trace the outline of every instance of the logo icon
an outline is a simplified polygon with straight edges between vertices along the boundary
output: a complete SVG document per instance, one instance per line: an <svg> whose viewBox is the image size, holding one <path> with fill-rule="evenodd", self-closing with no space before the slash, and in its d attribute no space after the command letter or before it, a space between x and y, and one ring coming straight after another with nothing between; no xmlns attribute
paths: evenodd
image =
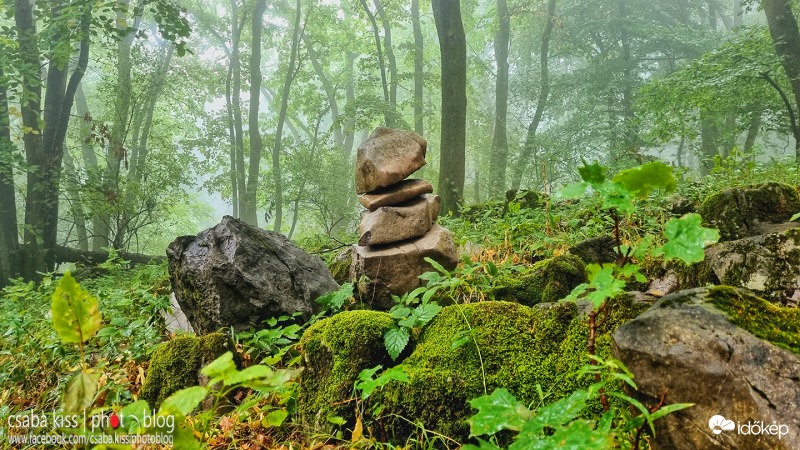
<svg viewBox="0 0 800 450"><path fill-rule="evenodd" d="M717 435L721 434L724 431L731 431L735 429L735 425L733 421L725 419L722 415L715 415L709 419L709 427L714 434Z"/></svg>

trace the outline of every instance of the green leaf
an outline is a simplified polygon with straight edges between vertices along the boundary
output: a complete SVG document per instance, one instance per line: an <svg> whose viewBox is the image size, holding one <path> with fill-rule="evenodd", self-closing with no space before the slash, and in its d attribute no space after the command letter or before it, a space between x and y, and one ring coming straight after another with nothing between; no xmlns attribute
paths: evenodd
<svg viewBox="0 0 800 450"><path fill-rule="evenodd" d="M509 448L509 450L540 450L563 449L588 450L605 450L611 448L615 448L613 435L607 432L596 430L594 422L586 420L577 420L572 422L566 427L559 427L552 435L543 437L533 436L528 435L524 436L520 435L517 439Z"/></svg>
<svg viewBox="0 0 800 450"><path fill-rule="evenodd" d="M463 345L471 340L471 337L474 333L474 329L470 329L468 330L464 330L460 331L454 336L454 340L451 346L451 350L454 350Z"/></svg>
<svg viewBox="0 0 800 450"><path fill-rule="evenodd" d="M602 303L608 299L614 297L623 292L626 285L625 280L620 280L614 277L614 264L601 269L594 274L594 276L590 276L591 281L588 287L596 289L585 297L592 302L595 308L599 308Z"/></svg>
<svg viewBox="0 0 800 450"><path fill-rule="evenodd" d="M274 371L268 367L260 364L258 365L254 365L246 368L241 371L237 371L229 375L225 379L225 385L231 386L255 379L267 378L273 375Z"/></svg>
<svg viewBox="0 0 800 450"><path fill-rule="evenodd" d="M794 221L798 219L799 217L800 219L800 213L797 213L793 215L790 219L790 221Z"/></svg>
<svg viewBox="0 0 800 450"><path fill-rule="evenodd" d="M355 384L355 388L361 391L362 398L367 399L375 389L384 386L389 382L393 380L399 381L405 383L409 383L410 379L404 370L404 366L400 365L395 367L388 369L377 378L373 380L374 370L370 369L367 375L363 370L358 377L363 381ZM381 366L376 367L380 368Z"/></svg>
<svg viewBox="0 0 800 450"><path fill-rule="evenodd" d="M347 421L345 419L339 416L327 416L327 421L335 425L339 425L340 426L344 425Z"/></svg>
<svg viewBox="0 0 800 450"><path fill-rule="evenodd" d="M479 438L477 438L479 445L477 446L469 444L465 445L466 446L461 447L461 450L502 450L492 443L483 440Z"/></svg>
<svg viewBox="0 0 800 450"><path fill-rule="evenodd" d="M577 418L582 410L586 407L586 403L592 395L589 391L583 390L579 390L574 392L568 397L550 404L538 410L533 418L526 423L520 432L520 436L537 437L546 427L557 428Z"/></svg>
<svg viewBox="0 0 800 450"><path fill-rule="evenodd" d="M406 346L410 338L410 333L408 328L402 327L393 327L387 331L384 337L384 343L387 351L392 359L392 360L396 360L396 359Z"/></svg>
<svg viewBox="0 0 800 450"><path fill-rule="evenodd" d="M99 311L97 299L89 295L87 291L82 290L67 270L52 296L51 310L53 321L53 326L63 343L74 343L85 342L99 330L102 323L102 317Z"/></svg>
<svg viewBox="0 0 800 450"><path fill-rule="evenodd" d="M708 244L717 242L719 238L719 230L711 228L705 228L701 226L701 215L694 213L689 213L678 219L673 218L666 224L664 232L665 237L669 240L662 248L665 258L669 259L678 258L689 264L704 260L704 247Z"/></svg>
<svg viewBox="0 0 800 450"><path fill-rule="evenodd" d="M584 182L580 183L572 184L566 186L556 193L556 198L571 199L579 198L585 195L586 190L589 186L589 183Z"/></svg>
<svg viewBox="0 0 800 450"><path fill-rule="evenodd" d="M223 380L237 372L235 364L233 360L233 356L232 352L228 351L209 364L201 370L201 373L213 379L216 378L222 378Z"/></svg>
<svg viewBox="0 0 800 450"><path fill-rule="evenodd" d="M81 371L71 380L67 386L62 399L62 407L65 412L74 413L82 412L87 409L93 404L98 388L98 382L96 376L85 371Z"/></svg>
<svg viewBox="0 0 800 450"><path fill-rule="evenodd" d="M521 430L525 423L531 416L530 410L505 389L500 388L493 391L491 395L478 397L469 401L470 405L479 411L467 420L471 428L470 437L496 433L505 429L517 431Z"/></svg>
<svg viewBox="0 0 800 450"><path fill-rule="evenodd" d="M431 303L418 306L415 311L418 317L418 322L423 325L426 324L432 320L442 308L442 307L435 303Z"/></svg>
<svg viewBox="0 0 800 450"><path fill-rule="evenodd" d="M586 182L593 184L598 184L603 183L606 179L605 173L609 168L601 166L597 161L593 164L587 164L585 160L582 159L584 166L577 169L582 179Z"/></svg>
<svg viewBox="0 0 800 450"><path fill-rule="evenodd" d="M347 300L353 297L354 293L354 288L353 283L344 283L339 290L330 292L316 299L316 303L320 304L325 309L329 309L332 311L337 312L341 310Z"/></svg>
<svg viewBox="0 0 800 450"><path fill-rule="evenodd" d="M667 193L673 192L677 186L677 182L673 175L673 168L657 161L644 164L637 168L628 169L617 174L611 181L620 184L628 191L640 198L646 198L654 189L660 189Z"/></svg>
<svg viewBox="0 0 800 450"><path fill-rule="evenodd" d="M174 411L178 412L182 415L186 416L199 406L201 402L205 399L208 394L208 388L201 386L193 386L176 392L167 398L162 404L160 410L165 412Z"/></svg>
<svg viewBox="0 0 800 450"><path fill-rule="evenodd" d="M285 410L279 409L281 410L275 410L271 412L266 416L262 422L262 426L269 427L277 427L283 424L283 423L288 416L288 412Z"/></svg>

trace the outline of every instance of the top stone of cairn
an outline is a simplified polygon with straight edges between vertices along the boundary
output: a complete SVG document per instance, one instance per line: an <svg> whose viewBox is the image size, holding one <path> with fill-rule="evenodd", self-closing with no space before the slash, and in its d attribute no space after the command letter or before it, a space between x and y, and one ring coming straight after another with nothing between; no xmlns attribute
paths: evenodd
<svg viewBox="0 0 800 450"><path fill-rule="evenodd" d="M411 131L394 129L383 127L377 127L366 141L358 147L355 177L357 193L362 194L384 187L390 186L401 181L424 165L427 146L425 139Z"/></svg>

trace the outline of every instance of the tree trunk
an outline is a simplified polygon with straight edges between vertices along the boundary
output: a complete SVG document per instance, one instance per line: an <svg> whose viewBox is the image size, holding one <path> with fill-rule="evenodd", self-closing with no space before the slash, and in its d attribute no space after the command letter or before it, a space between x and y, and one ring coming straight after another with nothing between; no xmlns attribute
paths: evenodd
<svg viewBox="0 0 800 450"><path fill-rule="evenodd" d="M384 38L383 43L389 70L389 106L395 122L394 117L396 113L398 80L397 65L393 49L391 29L391 24L387 17L381 0L373 0L377 14L381 19L384 32Z"/></svg>
<svg viewBox="0 0 800 450"><path fill-rule="evenodd" d="M373 32L381 78L385 104L384 117L386 127L394 127L394 117L390 109L391 102L389 89L386 72L386 65L384 61L384 57L381 43L379 30L375 16L371 11L365 0L360 0L361 4L369 19L372 25Z"/></svg>
<svg viewBox="0 0 800 450"><path fill-rule="evenodd" d="M81 187L77 180L74 162L69 152L64 153L65 183L69 198L70 210L77 236L77 243L79 248L84 251L89 251L88 233L81 196Z"/></svg>
<svg viewBox="0 0 800 450"><path fill-rule="evenodd" d="M38 197L42 197L42 191L48 187L44 185L46 175L44 161L42 136L39 124L39 114L41 110L41 63L38 42L33 15L32 6L29 0L17 0L15 8L15 21L18 31L18 42L22 65L22 84L21 107L22 123L25 128L23 139L27 163L38 168L27 175L27 188L28 196L25 209L25 223L23 239L25 247L19 256L22 275L29 279L35 279L37 271L46 271L44 253L39 242L42 239L44 216L41 203L32 201Z"/></svg>
<svg viewBox="0 0 800 450"><path fill-rule="evenodd" d="M355 93L355 78L353 65L355 60L359 55L354 52L348 52L347 56L346 77L346 87L345 91L347 103L354 106L356 100ZM349 113L344 129L345 136L344 141L345 156L346 155L348 162L353 151L355 142L355 116Z"/></svg>
<svg viewBox="0 0 800 450"><path fill-rule="evenodd" d="M424 44L420 21L419 0L412 0L411 9L411 16L414 38L414 123L415 131L419 136L424 136L423 108L424 66Z"/></svg>
<svg viewBox="0 0 800 450"><path fill-rule="evenodd" d="M746 154L752 151L759 129L760 129L763 110L761 107L759 107L753 111L745 140L743 152Z"/></svg>
<svg viewBox="0 0 800 450"><path fill-rule="evenodd" d="M11 156L16 150L11 140L8 98L6 86L3 82L0 86L0 287L7 284L9 278L16 276L19 268L16 261L19 245L16 200L15 193L14 174ZM0 80L4 77L2 67L0 67Z"/></svg>
<svg viewBox="0 0 800 450"><path fill-rule="evenodd" d="M520 157L513 169L512 189L519 189L521 185L523 175L529 160L533 155L535 147L535 136L541 121L548 99L550 89L549 76L549 44L554 26L555 20L555 12L557 0L549 0L548 4L547 19L547 23L543 32L541 40L540 61L540 91L534 116L528 127L525 143L521 151Z"/></svg>
<svg viewBox="0 0 800 450"><path fill-rule="evenodd" d="M716 117L709 116L709 112L704 109L700 109L701 133L701 144L702 158L700 162L700 166L701 174L708 175L714 167L715 161L715 156L719 154L718 148L719 132L719 128L716 122Z"/></svg>
<svg viewBox="0 0 800 450"><path fill-rule="evenodd" d="M89 265L96 265L104 262L108 259L109 253L105 251L86 251L64 246L56 246L54 253L54 258L57 263L74 262ZM157 256L119 251L117 253L119 257L134 264L160 263L166 260L166 256Z"/></svg>
<svg viewBox="0 0 800 450"><path fill-rule="evenodd" d="M273 231L280 232L282 224L283 200L283 196L282 177L280 163L280 157L282 149L282 133L287 113L289 96L292 83L297 71L297 60L301 30L301 0L296 0L294 28L292 40L291 53L288 67L281 96L281 101L275 137L275 142L272 154L273 173L275 188L275 220Z"/></svg>
<svg viewBox="0 0 800 450"><path fill-rule="evenodd" d="M767 18L767 22L776 52L790 81L795 100L793 107L794 111L800 111L800 30L792 9L790 0L763 0L762 5ZM795 159L800 163L800 142L795 131Z"/></svg>
<svg viewBox="0 0 800 450"><path fill-rule="evenodd" d="M243 134L243 123L241 105L241 64L239 47L243 23L240 27L238 20L238 7L237 0L230 0L231 10L231 29L232 41L230 62L233 80L231 105L232 103L235 135L236 168L237 190L239 197L239 204L238 209L240 216L243 212L246 195Z"/></svg>
<svg viewBox="0 0 800 450"><path fill-rule="evenodd" d="M231 190L232 216L239 219L239 204L237 179L236 148L236 134L234 128L234 124L231 93L232 75L232 64L228 64L228 73L226 79L226 105L227 121L230 143L230 168Z"/></svg>
<svg viewBox="0 0 800 450"><path fill-rule="evenodd" d="M499 21L499 28L494 38L494 49L497 66L497 74L495 94L495 122L490 160L488 193L491 198L502 198L505 190L506 173L508 161L507 123L508 99L508 85L509 69L508 58L510 38L510 18L507 6L506 0L497 0L497 9Z"/></svg>
<svg viewBox="0 0 800 450"><path fill-rule="evenodd" d="M331 112L332 125L334 137L334 145L338 148L343 148L344 140L341 125L338 124L339 112L338 103L336 99L336 92L335 87L330 81L325 73L324 69L319 61L317 56L311 45L307 45L307 51L313 67L318 77L328 99L328 102Z"/></svg>
<svg viewBox="0 0 800 450"><path fill-rule="evenodd" d="M458 216L463 196L465 173L465 138L467 99L466 94L466 39L458 0L431 0L439 41L441 57L441 92L442 102L440 171L438 185L438 192L442 199L442 213L451 212Z"/></svg>

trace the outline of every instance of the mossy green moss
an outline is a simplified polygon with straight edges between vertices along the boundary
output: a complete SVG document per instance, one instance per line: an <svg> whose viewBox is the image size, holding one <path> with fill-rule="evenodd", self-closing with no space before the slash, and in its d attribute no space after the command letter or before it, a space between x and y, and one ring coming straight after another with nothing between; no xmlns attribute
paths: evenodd
<svg viewBox="0 0 800 450"><path fill-rule="evenodd" d="M349 282L351 261L341 261L335 260L329 264L328 267L334 280L340 285Z"/></svg>
<svg viewBox="0 0 800 450"><path fill-rule="evenodd" d="M729 286L717 286L709 289L708 300L719 309L725 312L731 322L758 337L800 355L800 309L780 307L756 296Z"/></svg>
<svg viewBox="0 0 800 450"><path fill-rule="evenodd" d="M202 367L228 351L233 351L238 367L241 363L232 341L229 336L221 333L213 333L201 337L187 336L179 336L159 346L152 355L146 377L139 395L141 399L147 400L148 404L157 409L164 400L178 390L189 387L199 385L199 371Z"/></svg>
<svg viewBox="0 0 800 450"><path fill-rule="evenodd" d="M584 263L579 257L572 255L561 255L535 264L527 273L501 276L497 283L498 288L494 290L495 299L499 301L507 301L516 302L527 306L531 306L544 302L555 302L567 296L575 286L588 281Z"/></svg>
<svg viewBox="0 0 800 450"><path fill-rule="evenodd" d="M429 325L423 329L413 353L403 361L403 366L411 381L410 385L392 381L370 398L371 405L384 405L383 422L392 441L403 442L417 430L401 417L423 423L425 427L463 441L469 436L469 428L466 419L473 413L467 401L500 387L506 388L523 403L538 402L537 384L548 394L547 403L560 399L577 389L588 387L594 380L590 377L578 377L577 372L590 361L587 356L588 328L585 317L580 317L574 302L558 303L546 311L508 302L482 302L465 305L455 305L443 309ZM606 358L611 356L611 331L639 314L647 307L633 304L628 298L609 302L609 317L598 331L596 350L598 355ZM470 342L453 350L451 345L458 333L468 329L467 322L473 330L477 344ZM590 414L598 416L603 412L599 403L590 409Z"/></svg>
<svg viewBox="0 0 800 450"><path fill-rule="evenodd" d="M383 338L386 331L394 325L394 320L386 313L374 311L358 310L342 312L315 324L307 329L300 343L302 349L304 370L300 377L300 387L298 401L302 422L318 431L330 431L332 425L327 419L334 416L345 418L351 427L355 420L354 413L355 404L345 401L352 397L354 383L359 373L364 369L382 365L386 367L392 362L384 347Z"/></svg>

